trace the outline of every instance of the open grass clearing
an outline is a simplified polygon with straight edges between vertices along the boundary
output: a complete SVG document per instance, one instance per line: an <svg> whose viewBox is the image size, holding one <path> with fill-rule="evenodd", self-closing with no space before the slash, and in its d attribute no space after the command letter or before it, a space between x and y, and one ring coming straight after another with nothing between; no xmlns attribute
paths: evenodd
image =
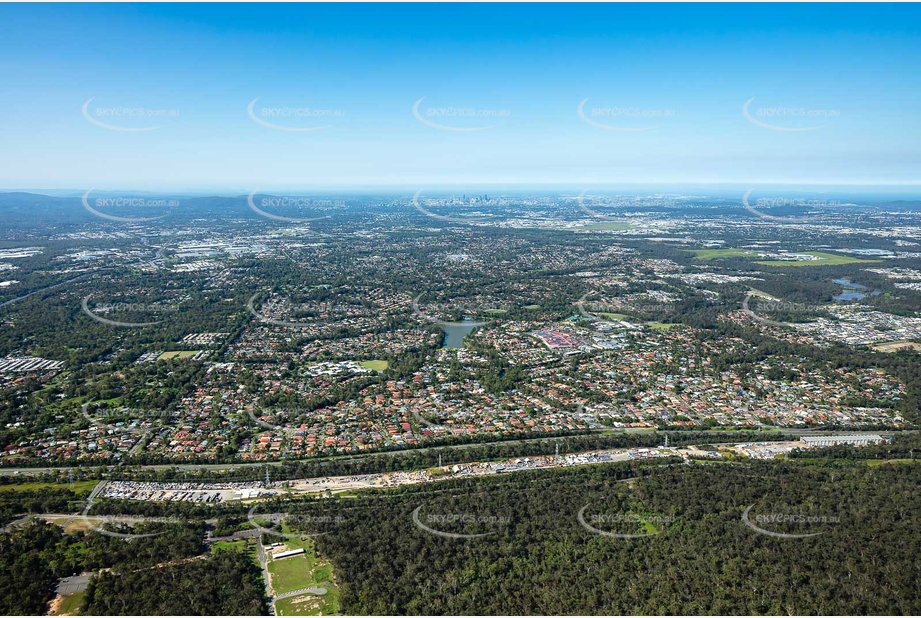
<svg viewBox="0 0 921 618"><path fill-rule="evenodd" d="M191 351L177 351L165 352L159 356L157 360L168 360L177 358L181 359L194 357L196 355L201 351L199 350L195 350Z"/></svg>
<svg viewBox="0 0 921 618"><path fill-rule="evenodd" d="M65 596L54 600L48 614L54 616L74 616L79 615L79 610L83 602L86 593L81 591L76 593Z"/></svg>
<svg viewBox="0 0 921 618"><path fill-rule="evenodd" d="M695 254L696 259L706 260L723 259L737 257L749 257L759 255L755 251L732 248L727 248L723 249L702 249L684 250Z"/></svg>
<svg viewBox="0 0 921 618"><path fill-rule="evenodd" d="M60 483L38 482L0 485L0 491L36 491L44 489L70 489L76 493L89 492L100 482L96 480L90 480L88 481L75 481L72 485L68 483Z"/></svg>
<svg viewBox="0 0 921 618"><path fill-rule="evenodd" d="M879 263L881 260L872 260L855 258L848 256L823 252L796 252L802 255L809 255L818 258L814 260L795 261L779 260L756 261L753 263L766 266L787 267L822 266L830 266L863 263Z"/></svg>
<svg viewBox="0 0 921 618"><path fill-rule="evenodd" d="M327 593L321 596L313 595L298 595L277 601L275 605L277 615L282 616L328 616L338 614L339 610L339 596L338 589L327 587Z"/></svg>
<svg viewBox="0 0 921 618"><path fill-rule="evenodd" d="M667 331L673 328L680 326L680 324L665 323L659 322L649 322L645 324L654 330Z"/></svg>
<svg viewBox="0 0 921 618"><path fill-rule="evenodd" d="M888 342L872 346L873 350L884 352L892 352L904 349L911 349L917 351L921 351L921 343L909 341L897 341L893 342Z"/></svg>

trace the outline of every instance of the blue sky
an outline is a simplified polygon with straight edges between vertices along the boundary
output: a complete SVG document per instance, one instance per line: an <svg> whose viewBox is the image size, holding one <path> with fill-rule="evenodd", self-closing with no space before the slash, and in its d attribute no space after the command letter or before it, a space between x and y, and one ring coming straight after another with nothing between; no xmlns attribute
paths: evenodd
<svg viewBox="0 0 921 618"><path fill-rule="evenodd" d="M505 5L0 5L0 84L0 188L124 189L241 192L256 190L564 184L579 186L673 183L920 184L921 6L800 4L688 5Z"/></svg>

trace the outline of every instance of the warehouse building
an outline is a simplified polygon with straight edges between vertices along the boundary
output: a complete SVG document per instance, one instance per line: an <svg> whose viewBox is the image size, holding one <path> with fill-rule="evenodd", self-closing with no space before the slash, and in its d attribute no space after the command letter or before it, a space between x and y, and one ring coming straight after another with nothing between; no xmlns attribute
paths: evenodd
<svg viewBox="0 0 921 618"><path fill-rule="evenodd" d="M887 440L881 436L873 434L866 434L862 435L824 436L815 436L801 437L802 442L811 447L820 447L841 445L864 446L871 444L880 444Z"/></svg>

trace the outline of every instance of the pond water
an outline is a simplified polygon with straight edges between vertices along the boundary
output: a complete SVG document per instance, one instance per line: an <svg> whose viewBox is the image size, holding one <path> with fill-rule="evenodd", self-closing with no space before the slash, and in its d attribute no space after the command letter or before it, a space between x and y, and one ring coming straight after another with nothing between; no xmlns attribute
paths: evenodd
<svg viewBox="0 0 921 618"><path fill-rule="evenodd" d="M870 292L866 292L860 291L869 289L866 286L853 282L845 278L832 280L833 282L845 288L842 293L833 297L837 301L845 301L860 300L868 295L875 296L880 294L880 290L874 290Z"/></svg>
<svg viewBox="0 0 921 618"><path fill-rule="evenodd" d="M463 348L463 338L478 326L473 320L465 319L464 322L470 322L470 324L459 323L447 324L440 324L440 326L445 333L442 346L444 348Z"/></svg>

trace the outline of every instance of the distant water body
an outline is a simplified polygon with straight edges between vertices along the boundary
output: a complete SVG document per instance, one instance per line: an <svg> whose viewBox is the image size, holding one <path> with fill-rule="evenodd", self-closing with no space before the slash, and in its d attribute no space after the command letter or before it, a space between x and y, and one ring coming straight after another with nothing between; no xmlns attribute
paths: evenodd
<svg viewBox="0 0 921 618"><path fill-rule="evenodd" d="M458 323L449 325L445 324L439 325L445 333L442 346L444 348L463 348L463 338L473 331L476 327L472 320L464 320L464 322L471 322L471 324Z"/></svg>
<svg viewBox="0 0 921 618"><path fill-rule="evenodd" d="M868 289L866 286L852 282L848 279L845 278L832 280L846 289L842 293L833 297L836 301L847 301L863 299L867 294L875 296L880 294L880 290L874 290L868 293L859 291Z"/></svg>

